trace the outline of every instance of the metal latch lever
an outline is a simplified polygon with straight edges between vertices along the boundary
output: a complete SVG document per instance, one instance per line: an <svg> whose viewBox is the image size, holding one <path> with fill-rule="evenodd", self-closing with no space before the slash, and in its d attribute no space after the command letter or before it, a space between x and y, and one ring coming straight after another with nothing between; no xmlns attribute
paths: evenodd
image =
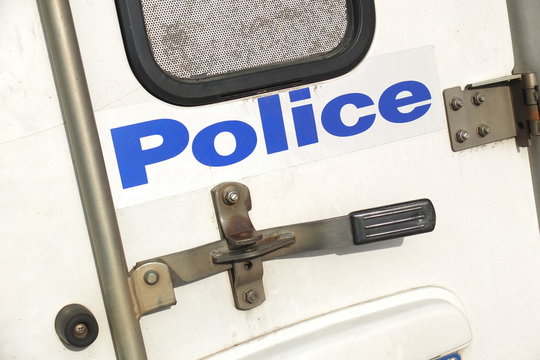
<svg viewBox="0 0 540 360"><path fill-rule="evenodd" d="M248 214L252 204L249 191L245 185L234 183L224 183L213 189L212 194L222 240L187 250L137 263L130 275L131 287L138 306L137 312L140 316L167 308L177 303L173 288L185 285L225 271L229 271L235 304L238 309L247 310L260 305L265 298L262 280L263 271L262 266L263 261L323 250L335 250L353 245L360 245L424 233L432 231L436 223L436 214L432 203L427 199L423 199L355 212L348 215L334 218L255 231Z"/></svg>

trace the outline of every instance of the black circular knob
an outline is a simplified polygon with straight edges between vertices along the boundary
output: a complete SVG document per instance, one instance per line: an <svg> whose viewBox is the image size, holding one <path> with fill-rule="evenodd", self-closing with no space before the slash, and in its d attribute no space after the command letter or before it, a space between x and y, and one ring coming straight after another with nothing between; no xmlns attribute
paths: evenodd
<svg viewBox="0 0 540 360"><path fill-rule="evenodd" d="M57 334L65 344L78 348L85 348L94 342L97 337L99 330L98 324L92 313L85 307L79 304L71 304L62 308L58 313L55 320L55 329Z"/></svg>

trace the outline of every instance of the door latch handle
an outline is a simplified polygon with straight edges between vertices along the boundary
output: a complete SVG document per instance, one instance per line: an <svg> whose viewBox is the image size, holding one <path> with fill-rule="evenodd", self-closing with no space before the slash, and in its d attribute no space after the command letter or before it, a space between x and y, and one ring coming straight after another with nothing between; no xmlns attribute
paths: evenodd
<svg viewBox="0 0 540 360"><path fill-rule="evenodd" d="M359 245L380 241L396 238L409 236L434 231L436 217L434 207L430 200L426 199L419 199L421 200L412 201L386 206L365 210L355 212L350 214L354 244Z"/></svg>
<svg viewBox="0 0 540 360"><path fill-rule="evenodd" d="M265 299L264 289L262 281L263 271L263 261L322 250L332 250L354 245L361 245L434 231L436 221L435 210L430 200L422 199L353 212L348 215L334 218L261 230L255 230L248 213L251 208L251 199L249 190L245 185L238 183L223 183L212 189L212 197L221 236L221 240L194 248L137 263L131 271L129 280L139 316L168 308L177 303L173 289L225 271L229 271L235 306L241 310L249 310L263 303Z"/></svg>

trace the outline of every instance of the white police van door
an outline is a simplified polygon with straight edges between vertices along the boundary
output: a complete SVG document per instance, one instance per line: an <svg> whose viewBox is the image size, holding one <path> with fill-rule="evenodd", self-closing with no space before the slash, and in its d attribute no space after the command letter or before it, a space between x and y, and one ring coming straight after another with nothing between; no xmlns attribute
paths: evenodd
<svg viewBox="0 0 540 360"><path fill-rule="evenodd" d="M535 359L540 355L537 305L540 299L540 240L527 151L509 139L453 153L446 120L444 89L510 75L514 62L505 0L435 2L426 0L216 1L71 1L71 10L128 267L132 270L124 284L133 308L104 307L100 290L41 26L66 2L55 0L40 9L31 1L4 3L0 17L4 76L0 76L3 170L0 201L4 214L1 263L4 289L0 354L2 358L109 359L117 358L182 359L329 359ZM142 340L117 324L119 312L131 313L142 330ZM56 32L47 30L51 59L63 48L54 48ZM101 273L102 288L116 274ZM58 311L68 304L84 305L63 311Z"/></svg>

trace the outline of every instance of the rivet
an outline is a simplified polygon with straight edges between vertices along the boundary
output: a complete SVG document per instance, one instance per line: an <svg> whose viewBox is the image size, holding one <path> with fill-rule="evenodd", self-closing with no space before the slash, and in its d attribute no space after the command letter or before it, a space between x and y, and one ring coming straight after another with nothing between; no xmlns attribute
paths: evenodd
<svg viewBox="0 0 540 360"><path fill-rule="evenodd" d="M256 302L259 298L259 295L256 290L250 289L246 291L243 296L245 301L250 304L252 304Z"/></svg>
<svg viewBox="0 0 540 360"><path fill-rule="evenodd" d="M144 281L149 285L155 285L159 280L159 275L156 271L152 270L148 270L144 275Z"/></svg>

